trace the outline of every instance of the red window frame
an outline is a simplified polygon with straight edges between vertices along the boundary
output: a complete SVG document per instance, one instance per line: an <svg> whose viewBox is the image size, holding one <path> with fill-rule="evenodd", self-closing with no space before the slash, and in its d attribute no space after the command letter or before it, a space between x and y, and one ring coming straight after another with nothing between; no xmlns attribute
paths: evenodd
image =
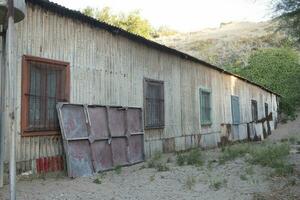
<svg viewBox="0 0 300 200"><path fill-rule="evenodd" d="M30 130L28 129L29 125L28 113L29 111L29 98L27 94L29 93L30 81L30 68L29 63L31 62L35 62L43 64L52 65L56 68L60 68L65 71L65 83L62 83L65 87L63 99L68 102L70 98L70 63L61 61L44 58L26 55L25 54L22 58L22 87L21 110L21 135L24 136L41 136L58 135L60 134L60 130L46 130L36 131Z"/></svg>

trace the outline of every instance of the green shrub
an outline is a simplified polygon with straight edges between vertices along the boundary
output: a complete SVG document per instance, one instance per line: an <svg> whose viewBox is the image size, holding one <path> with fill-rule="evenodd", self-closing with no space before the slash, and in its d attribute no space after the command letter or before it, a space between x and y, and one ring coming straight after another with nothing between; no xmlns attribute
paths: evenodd
<svg viewBox="0 0 300 200"><path fill-rule="evenodd" d="M290 149L289 145L285 143L281 144L269 144L265 146L261 146L258 148L253 149L251 152L252 157L248 161L253 164L258 164L264 166L270 167L274 169L275 169L275 174L281 176L285 176L292 173L293 171L293 166L290 164L286 162L285 158L289 155Z"/></svg>
<svg viewBox="0 0 300 200"><path fill-rule="evenodd" d="M223 186L227 184L227 180L225 179L222 180L218 179L213 179L215 180L211 180L210 185L209 187L214 190L216 191L218 190Z"/></svg>
<svg viewBox="0 0 300 200"><path fill-rule="evenodd" d="M162 157L162 154L159 152L157 152L153 155L154 156L150 158L147 163L148 164L148 168L155 168L156 166L160 161Z"/></svg>
<svg viewBox="0 0 300 200"><path fill-rule="evenodd" d="M101 184L102 182L100 178L97 178L93 180L93 183L97 184Z"/></svg>
<svg viewBox="0 0 300 200"><path fill-rule="evenodd" d="M241 144L238 144L230 146L224 148L223 152L219 158L219 163L222 164L223 164L228 161L236 159L236 158L244 156L245 154L250 152L250 145L245 143Z"/></svg>
<svg viewBox="0 0 300 200"><path fill-rule="evenodd" d="M169 168L166 164L166 163L162 161L162 154L160 152L156 152L158 153L155 153L153 157L150 159L149 159L148 163L148 167L150 168L154 168L158 171L168 171L169 169Z"/></svg>
<svg viewBox="0 0 300 200"><path fill-rule="evenodd" d="M165 171L169 171L170 170L168 166L167 167L166 163L159 162L161 163L157 163L157 165L155 167L156 170L160 172Z"/></svg>
<svg viewBox="0 0 300 200"><path fill-rule="evenodd" d="M189 152L186 157L186 161L188 165L202 166L204 162L203 161L202 155L200 149L196 148L198 149L194 149Z"/></svg>
<svg viewBox="0 0 300 200"><path fill-rule="evenodd" d="M283 113L290 119L295 119L297 110L300 106L300 72L299 53L297 50L289 48L269 48L265 49L260 49L252 53L249 58L248 66L244 67L239 71L239 75L264 86L282 95L282 97L280 100L279 111Z"/></svg>
<svg viewBox="0 0 300 200"><path fill-rule="evenodd" d="M238 144L226 147L222 153L219 158L219 163L222 164L229 160L233 160L244 155L249 154L250 156L246 161L252 164L257 164L259 165L273 168L275 170L275 174L279 176L285 176L293 172L293 166L286 162L286 158L289 154L290 148L288 143L274 144L263 143L259 145L249 144ZM246 169L246 173L250 175L254 173L252 168L248 168L250 169Z"/></svg>
<svg viewBox="0 0 300 200"><path fill-rule="evenodd" d="M177 153L176 161L177 165L182 166L185 164L185 158L184 154L180 153L178 155Z"/></svg>
<svg viewBox="0 0 300 200"><path fill-rule="evenodd" d="M177 154L176 161L176 163L180 166L182 166L186 164L191 165L198 166L202 166L204 163L200 149L196 148L197 149L193 149L186 153L181 153Z"/></svg>
<svg viewBox="0 0 300 200"><path fill-rule="evenodd" d="M247 176L245 174L241 174L240 177L240 179L244 181L248 180Z"/></svg>
<svg viewBox="0 0 300 200"><path fill-rule="evenodd" d="M255 174L254 173L253 166L250 166L245 169L246 174L251 175Z"/></svg>
<svg viewBox="0 0 300 200"><path fill-rule="evenodd" d="M119 166L116 166L114 170L115 170L116 174L119 174L117 175L121 174L122 170L122 166L118 165Z"/></svg>

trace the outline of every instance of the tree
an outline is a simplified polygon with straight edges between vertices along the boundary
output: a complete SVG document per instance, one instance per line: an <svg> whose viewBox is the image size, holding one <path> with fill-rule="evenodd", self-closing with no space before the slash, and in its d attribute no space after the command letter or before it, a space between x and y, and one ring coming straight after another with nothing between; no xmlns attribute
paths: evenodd
<svg viewBox="0 0 300 200"><path fill-rule="evenodd" d="M276 18L278 16L279 21L279 25L281 29L287 30L287 32L297 39L298 42L300 42L300 1L298 0L274 0L275 3L274 10Z"/></svg>
<svg viewBox="0 0 300 200"><path fill-rule="evenodd" d="M280 103L280 111L285 114L290 118L295 118L295 112L300 105L300 74L299 53L293 49L287 48L272 48L268 49L262 49L255 52L250 56L249 61L249 65L246 67L237 71L240 75L245 77L274 91L278 93L282 96Z"/></svg>
<svg viewBox="0 0 300 200"><path fill-rule="evenodd" d="M156 31L153 36L154 38L165 37L171 36L179 33L179 32L175 30L170 28L167 26L160 26Z"/></svg>
<svg viewBox="0 0 300 200"><path fill-rule="evenodd" d="M152 38L152 36L154 32L154 30L150 23L146 19L142 18L139 11L137 10L131 12L127 14L123 13L114 14L109 7L105 7L101 10L96 9L89 7L88 7L82 10L84 14L94 18L100 21L102 21L115 26L123 29L129 32L142 36L146 38Z"/></svg>

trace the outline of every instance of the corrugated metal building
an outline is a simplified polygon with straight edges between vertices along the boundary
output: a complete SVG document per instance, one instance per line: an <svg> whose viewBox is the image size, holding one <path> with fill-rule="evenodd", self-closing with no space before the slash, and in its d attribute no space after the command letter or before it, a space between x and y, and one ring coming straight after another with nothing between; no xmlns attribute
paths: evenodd
<svg viewBox="0 0 300 200"><path fill-rule="evenodd" d="M14 120L17 137L17 169L18 173L30 170L36 172L61 170L63 166L63 149L57 119L55 105L57 101L68 101L72 103L129 106L144 108L145 132L145 156L150 156L157 151L172 152L200 146L205 147L217 146L221 139L238 140L253 138L255 133L259 137L263 137L263 131L269 127L273 131L277 117L278 95L265 88L198 59L114 27L98 21L45 0L27 0L27 14L25 20L16 25L17 36L16 47L16 60L15 85L7 86L6 90L14 90L17 94L17 108ZM8 107L11 100L9 96L2 96L1 111L4 113L2 131L5 135L4 147L5 163L8 163L8 144L9 138L12 133L9 125L12 119L9 115ZM2 93L5 89L2 87L8 76L3 63L1 67L1 85ZM270 114L272 115L269 121L259 121Z"/></svg>

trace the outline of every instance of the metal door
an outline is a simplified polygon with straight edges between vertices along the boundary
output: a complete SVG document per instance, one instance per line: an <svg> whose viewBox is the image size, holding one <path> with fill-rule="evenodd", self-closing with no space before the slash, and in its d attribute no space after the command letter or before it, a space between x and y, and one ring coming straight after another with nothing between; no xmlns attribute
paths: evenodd
<svg viewBox="0 0 300 200"><path fill-rule="evenodd" d="M68 173L70 177L74 177L91 175L92 173L111 169L119 165L123 166L140 162L144 160L144 133L142 119L142 109L130 107L100 106L74 105L74 104L59 103L57 107L61 129L64 141L64 146L67 157Z"/></svg>

